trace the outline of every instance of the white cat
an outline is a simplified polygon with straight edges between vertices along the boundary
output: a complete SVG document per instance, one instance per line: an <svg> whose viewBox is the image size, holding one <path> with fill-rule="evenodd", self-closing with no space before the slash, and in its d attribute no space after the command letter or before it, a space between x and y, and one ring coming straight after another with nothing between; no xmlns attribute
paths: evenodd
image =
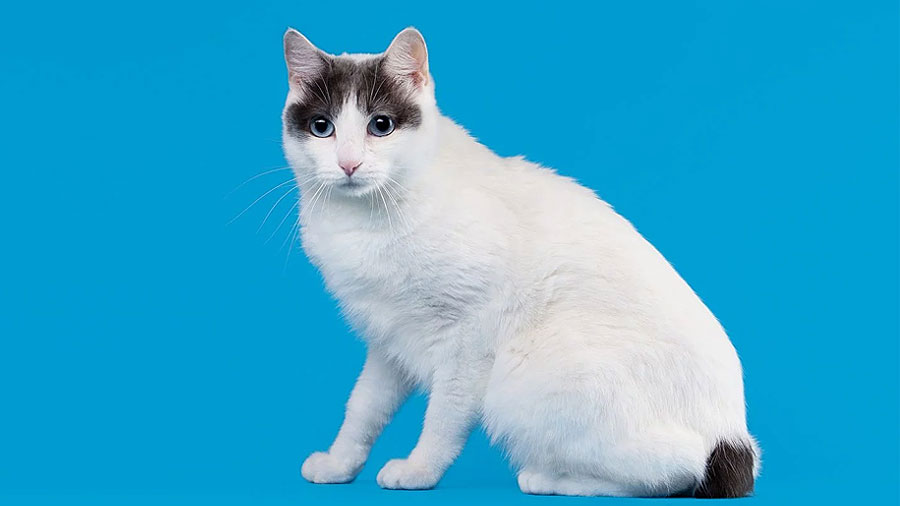
<svg viewBox="0 0 900 506"><path fill-rule="evenodd" d="M473 425L481 421L496 444L502 445L518 473L519 489L530 494L735 497L751 493L759 464L759 449L746 428L742 372L736 352L717 320L656 249L594 193L570 179L519 158L501 158L476 141L437 109L425 43L419 31L408 27L379 55L329 55L317 49L301 33L289 29L284 38L290 85L284 113L284 151L300 185L302 244L346 316L368 345L368 358L347 404L345 421L329 451L314 453L302 465L302 476L315 483L351 482L366 462L370 447L413 387L420 386L430 395L421 438L407 458L388 461L376 477L382 488L421 489L434 487L462 449Z"/></svg>

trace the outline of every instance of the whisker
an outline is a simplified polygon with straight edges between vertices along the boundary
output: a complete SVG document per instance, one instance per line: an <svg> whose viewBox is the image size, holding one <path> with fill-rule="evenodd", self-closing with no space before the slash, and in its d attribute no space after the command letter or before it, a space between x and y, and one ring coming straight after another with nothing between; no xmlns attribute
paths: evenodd
<svg viewBox="0 0 900 506"><path fill-rule="evenodd" d="M393 231L392 222L386 200L385 201L380 184L375 187L384 205L385 211L389 224L389 229L393 235Z"/></svg>
<svg viewBox="0 0 900 506"><path fill-rule="evenodd" d="M257 174L253 176L241 183L225 195L225 198L229 197L233 193L250 182L260 177L276 172L284 170L288 170L292 169L288 166L267 170L261 173Z"/></svg>
<svg viewBox="0 0 900 506"><path fill-rule="evenodd" d="M377 98L381 88L384 83L386 79L384 76L381 81L378 85L376 90L375 91L371 100L374 103ZM376 70L377 72L377 68L376 66Z"/></svg>
<svg viewBox="0 0 900 506"><path fill-rule="evenodd" d="M330 105L331 101L331 97L330 92L328 88L327 81L323 78L322 77L322 81L325 87L326 94L328 98L328 102Z"/></svg>
<svg viewBox="0 0 900 506"><path fill-rule="evenodd" d="M404 200L403 198L408 192L408 190L394 180L389 178L387 178L385 187L391 189L397 198L396 202L400 202Z"/></svg>
<svg viewBox="0 0 900 506"><path fill-rule="evenodd" d="M239 218L257 203L262 199L277 189L293 182L295 180L292 178L287 180L272 188L263 194L255 200L248 206L242 211L228 222L227 225L229 225Z"/></svg>
<svg viewBox="0 0 900 506"><path fill-rule="evenodd" d="M304 179L304 180L298 182L298 187L300 187L318 178L318 174L312 174Z"/></svg>
<svg viewBox="0 0 900 506"><path fill-rule="evenodd" d="M265 243L268 243L276 234L289 217L293 214L294 209L298 208L300 201L298 198L278 224L276 228L266 240Z"/></svg>
<svg viewBox="0 0 900 506"><path fill-rule="evenodd" d="M264 219L257 230L257 233L263 228L266 223L268 219L277 207L280 202L285 198L293 191L297 188L296 185L289 189L280 197L276 201L269 211L265 216Z"/></svg>
<svg viewBox="0 0 900 506"><path fill-rule="evenodd" d="M376 63L374 70L374 73L372 85L370 89L370 94L369 98L370 102L374 102L374 92L375 86L377 82L377 77L378 69L380 64Z"/></svg>
<svg viewBox="0 0 900 506"><path fill-rule="evenodd" d="M320 94L319 97L322 101L325 106L329 105L328 96L322 89L319 85L317 80L313 81L316 85ZM327 84L326 82L326 86L327 88Z"/></svg>
<svg viewBox="0 0 900 506"><path fill-rule="evenodd" d="M283 273L285 273L287 269L288 264L295 240L296 240L296 236L299 230L299 220L293 227L293 233L287 237L291 238L290 239L290 243L287 250L285 261L283 268ZM282 247L285 245L283 243Z"/></svg>
<svg viewBox="0 0 900 506"><path fill-rule="evenodd" d="M321 181L310 199L309 205L304 208L301 208L301 214L305 218L307 222L311 219L313 209L317 201L321 191L325 188L325 182Z"/></svg>
<svg viewBox="0 0 900 506"><path fill-rule="evenodd" d="M333 189L333 185L326 185L327 187L322 192L319 198L315 203L310 212L310 220L317 209L321 216L321 214L327 199L327 195L330 194L331 190Z"/></svg>
<svg viewBox="0 0 900 506"><path fill-rule="evenodd" d="M327 192L323 200L321 211L323 213L325 212L327 205L334 188L334 185L329 185Z"/></svg>
<svg viewBox="0 0 900 506"><path fill-rule="evenodd" d="M297 232L294 232L298 229L299 223L299 215L297 220L291 224L291 228L279 248L279 251L285 247L291 239L291 237Z"/></svg>
<svg viewBox="0 0 900 506"><path fill-rule="evenodd" d="M408 193L408 189L403 186L403 185L391 177L390 176L386 176L388 181L392 183L397 187L403 191Z"/></svg>
<svg viewBox="0 0 900 506"><path fill-rule="evenodd" d="M397 212L398 219L403 223L401 223L404 228L409 229L409 223L406 218L406 217L402 212L398 203L396 199L394 198L393 191L389 185L384 185L385 191L393 204Z"/></svg>

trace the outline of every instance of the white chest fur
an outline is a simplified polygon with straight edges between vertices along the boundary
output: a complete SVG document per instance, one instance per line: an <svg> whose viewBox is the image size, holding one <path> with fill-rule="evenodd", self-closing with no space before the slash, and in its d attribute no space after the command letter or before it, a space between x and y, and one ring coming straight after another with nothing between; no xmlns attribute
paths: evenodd
<svg viewBox="0 0 900 506"><path fill-rule="evenodd" d="M312 220L302 230L303 247L310 259L322 272L327 288L339 301L343 313L370 346L377 346L406 366L411 376L426 382L450 348L469 344L459 342L459 336L472 334L461 329L482 325L483 314L497 297L497 287L502 285L499 263L502 259L495 255L472 253L478 249L496 250L496 238L485 244L488 235L468 227L452 226L431 215L407 216L394 215L392 227L368 227L368 216L360 223L361 216L323 217ZM375 216L375 220L385 220L386 216Z"/></svg>

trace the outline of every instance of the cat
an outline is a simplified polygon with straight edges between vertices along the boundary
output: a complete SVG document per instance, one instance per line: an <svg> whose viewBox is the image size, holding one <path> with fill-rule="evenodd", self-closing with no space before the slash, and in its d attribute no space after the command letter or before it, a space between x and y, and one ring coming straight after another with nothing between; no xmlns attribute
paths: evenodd
<svg viewBox="0 0 900 506"><path fill-rule="evenodd" d="M747 429L741 365L735 350L718 321L664 258L629 223L589 189L520 157L504 158L493 153L437 109L425 40L415 28L401 30L383 54L326 54L293 28L283 38L290 87L283 112L283 149L300 189L299 222L303 249L339 302L342 313L367 344L367 360L347 402L344 422L328 451L312 453L301 466L302 477L315 484L352 482L365 464L374 441L412 389L419 387L430 395L420 439L407 458L389 460L377 474L376 483L387 489L426 489L434 487L461 451L473 426L479 422L510 459L522 493L566 495L740 497L751 493L759 469L760 449Z"/></svg>

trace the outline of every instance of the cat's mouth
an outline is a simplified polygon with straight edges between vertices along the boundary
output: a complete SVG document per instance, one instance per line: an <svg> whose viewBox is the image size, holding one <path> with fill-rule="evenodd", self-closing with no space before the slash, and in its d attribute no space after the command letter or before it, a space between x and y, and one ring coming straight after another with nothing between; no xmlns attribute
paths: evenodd
<svg viewBox="0 0 900 506"><path fill-rule="evenodd" d="M367 193L373 186L373 180L366 178L348 177L338 181L334 185L340 190L351 196L361 196Z"/></svg>
<svg viewBox="0 0 900 506"><path fill-rule="evenodd" d="M347 178L342 181L337 185L342 188L357 188L361 187L366 186L366 183L357 179L351 178Z"/></svg>

